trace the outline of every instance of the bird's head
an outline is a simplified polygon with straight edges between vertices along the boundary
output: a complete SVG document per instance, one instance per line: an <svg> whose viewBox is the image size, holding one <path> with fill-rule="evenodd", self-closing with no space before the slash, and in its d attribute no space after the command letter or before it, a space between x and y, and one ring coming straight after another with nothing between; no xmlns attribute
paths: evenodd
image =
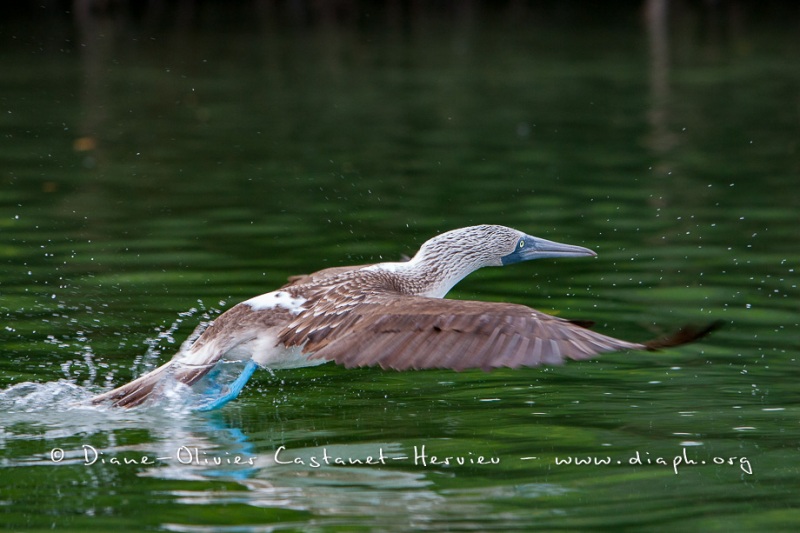
<svg viewBox="0 0 800 533"><path fill-rule="evenodd" d="M531 236L514 229L498 225L479 225L452 230L441 234L426 241L415 256L406 263L386 263L375 267L380 269L395 272L405 272L412 281L407 282L411 293L433 297L442 297L459 281L474 271L486 266L501 266L539 258L595 256L595 252L587 248L559 243Z"/></svg>
<svg viewBox="0 0 800 533"><path fill-rule="evenodd" d="M508 227L497 225L479 225L452 230L437 236L425 242L419 252L424 256L432 256L451 259L473 270L486 266L501 266L529 260L544 258L594 256L595 252L585 247L563 244L532 236Z"/></svg>
<svg viewBox="0 0 800 533"><path fill-rule="evenodd" d="M524 261L546 258L577 257L594 256L598 255L592 250L581 246L560 243L522 233L516 230L499 226L495 226L502 229L507 236L504 241L504 247L500 249L500 265L506 265Z"/></svg>

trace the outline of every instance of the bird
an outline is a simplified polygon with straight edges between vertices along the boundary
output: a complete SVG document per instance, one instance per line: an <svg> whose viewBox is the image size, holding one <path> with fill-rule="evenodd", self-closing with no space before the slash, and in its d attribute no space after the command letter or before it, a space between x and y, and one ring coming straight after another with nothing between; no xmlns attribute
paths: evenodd
<svg viewBox="0 0 800 533"><path fill-rule="evenodd" d="M92 403L128 408L163 398L170 384L182 384L200 392L196 410L216 410L237 397L257 368L278 369L296 368L334 362L349 368L378 366L386 370L450 369L455 371L559 365L568 360L584 360L606 352L633 350L653 351L689 343L706 335L721 325L717 322L699 327L689 325L670 335L645 342L630 342L590 330L592 322L555 317L522 304L450 299L443 298L462 278L483 267L504 266L536 259L593 257L598 254L588 248L551 241L506 226L484 224L445 231L426 241L410 260L328 268L311 274L291 277L283 287L236 304L205 326L198 327L170 361L131 382L92 398Z"/></svg>

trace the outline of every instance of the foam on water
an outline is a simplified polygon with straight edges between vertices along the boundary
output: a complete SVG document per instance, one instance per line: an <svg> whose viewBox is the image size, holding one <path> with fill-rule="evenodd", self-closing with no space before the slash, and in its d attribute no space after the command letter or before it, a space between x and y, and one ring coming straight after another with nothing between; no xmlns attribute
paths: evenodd
<svg viewBox="0 0 800 533"><path fill-rule="evenodd" d="M21 413L33 413L41 411L51 411L55 408L61 410L66 407L86 402L92 397L92 392L86 388L67 380L62 379L57 381L41 383L25 382L13 385L4 390L0 391L0 410L6 414Z"/></svg>

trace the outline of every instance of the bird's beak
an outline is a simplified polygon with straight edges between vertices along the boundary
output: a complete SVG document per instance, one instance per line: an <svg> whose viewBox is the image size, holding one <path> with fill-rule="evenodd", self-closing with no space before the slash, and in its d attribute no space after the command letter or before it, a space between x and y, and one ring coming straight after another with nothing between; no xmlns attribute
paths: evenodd
<svg viewBox="0 0 800 533"><path fill-rule="evenodd" d="M506 265L518 262L544 258L596 256L597 255L593 250L579 246L560 243L532 236L527 236L521 241L523 245L519 247L512 253L502 258L502 264Z"/></svg>
<svg viewBox="0 0 800 533"><path fill-rule="evenodd" d="M532 246L526 259L550 258L557 257L570 257L593 256L598 255L592 250L581 246L565 244L534 237L527 237L531 240ZM525 254L525 247L521 251Z"/></svg>

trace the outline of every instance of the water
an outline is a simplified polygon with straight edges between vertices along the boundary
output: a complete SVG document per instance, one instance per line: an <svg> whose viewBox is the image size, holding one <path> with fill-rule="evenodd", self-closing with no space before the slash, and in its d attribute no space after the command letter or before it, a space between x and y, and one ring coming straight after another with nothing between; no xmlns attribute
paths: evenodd
<svg viewBox="0 0 800 533"><path fill-rule="evenodd" d="M225 531L490 530L615 528L784 529L798 522L797 420L798 292L798 56L794 25L750 19L714 34L685 6L667 35L635 11L594 23L574 13L553 11L406 14L406 24L392 25L389 17L278 29L261 22L245 29L198 22L185 29L153 30L146 20L48 18L33 24L21 17L2 23L0 106L2 135L0 311L4 317L0 370L0 521L10 529ZM477 372L348 370L333 365L256 375L237 401L214 413L191 413L176 399L156 407L127 411L85 407L86 398L158 365L200 324L235 303L278 286L287 276L337 265L399 259L436 232L474 223L502 223L550 239L592 247L598 259L544 261L478 272L457 287L451 297L520 302L560 316L595 319L600 331L631 340L645 340L685 323L723 319L727 326L699 344L655 354L625 353L556 368Z"/></svg>

